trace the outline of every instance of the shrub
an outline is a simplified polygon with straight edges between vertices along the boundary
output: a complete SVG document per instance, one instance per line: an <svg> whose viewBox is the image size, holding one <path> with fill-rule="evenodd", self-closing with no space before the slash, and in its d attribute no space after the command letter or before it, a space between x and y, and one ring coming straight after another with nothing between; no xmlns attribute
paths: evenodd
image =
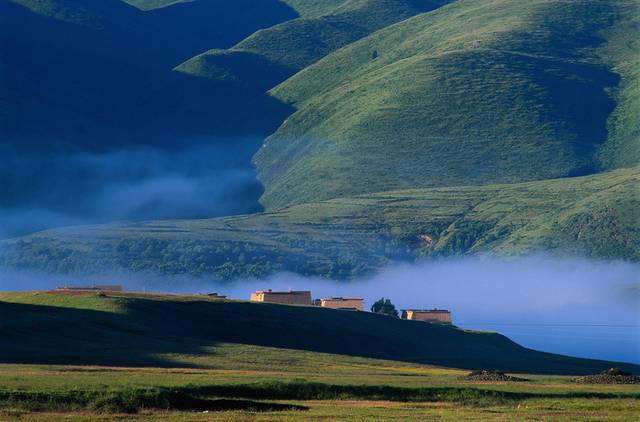
<svg viewBox="0 0 640 422"><path fill-rule="evenodd" d="M391 316L397 318L399 316L395 306L390 300L383 297L374 303L371 308L371 312Z"/></svg>

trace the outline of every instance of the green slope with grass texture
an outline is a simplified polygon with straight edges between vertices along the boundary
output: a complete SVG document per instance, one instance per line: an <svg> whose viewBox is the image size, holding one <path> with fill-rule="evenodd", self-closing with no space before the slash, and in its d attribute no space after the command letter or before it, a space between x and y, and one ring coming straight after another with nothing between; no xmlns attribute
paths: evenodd
<svg viewBox="0 0 640 422"><path fill-rule="evenodd" d="M258 31L228 50L213 49L192 58L175 69L190 75L217 80L242 80L249 84L256 83L255 78L260 82L263 77L268 77L271 83L259 86L266 90L276 85L295 73L330 53L377 30L420 13L434 9L447 2L447 0L345 0L335 4L333 8L326 10L324 14L301 17Z"/></svg>
<svg viewBox="0 0 640 422"><path fill-rule="evenodd" d="M620 82L617 88L611 92L617 103L607 122L608 138L604 145L598 151L598 162L605 168L627 167L640 163L640 97L640 37L638 33L640 26L640 1L628 1L621 12L621 20L608 35L610 41L601 53L612 66L612 71L620 76Z"/></svg>
<svg viewBox="0 0 640 422"><path fill-rule="evenodd" d="M306 16L310 17L324 14L348 0L282 0L283 3L289 6L302 16ZM205 2L211 0L122 0L142 10L150 10L180 3L184 3L196 1Z"/></svg>
<svg viewBox="0 0 640 422"><path fill-rule="evenodd" d="M317 307L257 304L196 298L167 298L163 299L122 297L106 295L68 295L37 293L0 295L0 310L3 316L0 326L0 362L12 363L176 366L167 357L171 355L198 355L214 353L216 344L252 345L330 353L463 368L493 368L515 372L540 373L591 373L613 366L611 362L573 358L525 349L500 334L466 331L450 326L441 326L399 319L363 312L329 310ZM624 368L637 371L638 366L623 364Z"/></svg>
<svg viewBox="0 0 640 422"><path fill-rule="evenodd" d="M156 9L169 6L176 4L189 2L194 0L121 0L139 9L144 11Z"/></svg>
<svg viewBox="0 0 640 422"><path fill-rule="evenodd" d="M527 181L588 174L619 166L637 164L640 159L637 124L633 116L638 114L638 2L634 0L589 1L585 0L557 1L461 0L381 30L343 48L302 71L272 90L273 96L297 109L267 141L254 159L265 188L262 202L269 211L295 204L357 194L407 188Z"/></svg>
<svg viewBox="0 0 640 422"><path fill-rule="evenodd" d="M61 228L0 242L0 267L72 274L111 274L115 271L148 271L166 274L214 275L223 279L262 277L281 271L342 279L347 279L372 273L393 262L418 260L431 257L490 254L512 256L540 253L608 259L640 260L640 167L591 176L505 185L491 185L480 187L455 187L394 191L300 205L276 212L215 219L158 221Z"/></svg>

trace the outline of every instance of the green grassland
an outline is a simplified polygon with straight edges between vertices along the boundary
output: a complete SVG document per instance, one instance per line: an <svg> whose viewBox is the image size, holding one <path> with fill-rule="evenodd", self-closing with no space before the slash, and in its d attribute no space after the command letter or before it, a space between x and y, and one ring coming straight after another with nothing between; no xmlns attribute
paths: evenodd
<svg viewBox="0 0 640 422"><path fill-rule="evenodd" d="M152 271L167 274L207 274L227 279L251 276L262 277L281 270L341 279L372 273L390 263L446 256L489 255L513 256L540 253L610 259L622 258L635 261L640 260L640 197L639 193L640 169L636 167L591 176L516 184L406 190L331 200L292 207L278 212L200 220L178 220L71 227L46 231L0 243L0 267L35 270L54 273L90 274L117 270Z"/></svg>
<svg viewBox="0 0 640 422"><path fill-rule="evenodd" d="M162 421L289 421L296 422L300 420L374 422L382 420L415 421L435 420L442 421L532 421L633 421L638 411L637 400L629 399L605 399L601 400L581 399L535 399L504 405L471 406L444 402L414 403L401 403L378 400L363 401L343 400L304 401L300 402L290 401L283 402L284 405L302 405L308 407L309 411L276 411L267 413L252 411L240 411L208 412L204 414L148 410L136 415L81 412L72 413L68 411L37 413L17 410L4 412L5 420L72 421Z"/></svg>
<svg viewBox="0 0 640 422"><path fill-rule="evenodd" d="M128 412L127 420L193 420L201 410L227 410L208 414L205 420L294 420L301 417L334 420L378 420L382 417L410 420L430 417L453 418L540 418L543 414L559 418L624 420L640 408L640 390L634 385L595 386L571 383L569 376L553 374L559 372L581 373L596 371L612 363L571 358L525 350L497 334L460 331L454 327L444 327L349 311L338 311L309 307L245 303L190 296L169 296L69 295L32 292L0 294L0 363L0 415L1 419L56 420L63 417L81 420L98 417L109 420ZM454 359L457 353L473 355L468 362L486 365L523 365L520 370L551 374L529 374L525 383L481 383L462 380L466 370L437 367L424 363ZM371 358L392 353L393 361ZM628 370L639 371L638 366L626 365Z"/></svg>
<svg viewBox="0 0 640 422"><path fill-rule="evenodd" d="M270 91L274 97L297 108L254 157L265 192L261 200L268 210L301 203L365 193L410 188L523 181L593 173L605 168L639 163L638 132L634 117L637 113L638 1L519 1L495 0L482 2L462 0L382 29L325 57Z"/></svg>
<svg viewBox="0 0 640 422"><path fill-rule="evenodd" d="M123 0L124 2L136 7L142 10L151 10L163 7L165 7L180 3L191 1L192 0Z"/></svg>
<svg viewBox="0 0 640 422"><path fill-rule="evenodd" d="M350 0L336 3L334 8L319 16L303 16L256 32L230 49L226 50L214 49L199 55L178 66L176 70L190 75L217 80L241 80L248 84L256 84L264 92L328 54L377 30L410 17L439 7L447 1L405 0ZM260 80L266 74L269 78L269 83L265 84ZM239 65L237 61L239 56L245 58Z"/></svg>
<svg viewBox="0 0 640 422"><path fill-rule="evenodd" d="M309 17L326 14L341 4L346 2L349 0L283 0L283 2L292 8L302 16ZM181 3L186 3L196 1L205 2L208 0L122 0L142 10L149 10Z"/></svg>

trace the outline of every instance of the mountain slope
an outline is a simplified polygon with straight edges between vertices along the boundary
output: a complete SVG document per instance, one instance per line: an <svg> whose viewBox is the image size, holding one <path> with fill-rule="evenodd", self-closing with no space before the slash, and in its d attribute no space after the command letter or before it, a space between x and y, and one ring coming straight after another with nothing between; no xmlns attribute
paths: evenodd
<svg viewBox="0 0 640 422"><path fill-rule="evenodd" d="M574 358L526 349L499 334L467 331L456 328L403 320L362 312L337 311L314 307L243 303L190 297L161 299L111 296L40 294L0 294L0 310L3 316L0 326L0 361L4 363L35 363L175 366L173 362L160 360L163 354L199 355L214 352L217 343L236 343L240 345L255 345L450 366L460 368L493 368L515 372L540 373L591 373L612 366L611 362ZM636 371L638 366L622 364L625 368Z"/></svg>
<svg viewBox="0 0 640 422"><path fill-rule="evenodd" d="M180 62L211 47L228 48L258 29L297 17L296 11L278 0L225 0L186 2L144 12L118 0L0 0L0 238L54 226L63 222L97 222L123 218L171 218L173 206L165 206L175 195L169 182L176 178L187 179L183 196L200 189L198 201L206 207L185 209L172 217L208 216L250 212L261 209L257 202L261 189L253 174L251 158L263 138L274 130L291 110L260 92L247 91L242 85L231 82L222 83L188 76L171 70ZM114 187L122 193L139 185L145 192L137 198L145 198L150 190L155 190L141 206L129 210L118 206L130 202L109 199L103 204L102 194L110 196ZM232 186L218 181L228 176L230 163L234 164L231 177L246 178L222 199L209 192L207 186ZM198 158L206 153L211 155L205 169L192 159L195 149ZM252 114L249 106L265 106L271 113ZM160 172L164 181L155 189L153 177ZM194 180L202 177L218 182L200 184ZM167 161L178 164L172 169L163 168Z"/></svg>
<svg viewBox="0 0 640 422"><path fill-rule="evenodd" d="M587 177L479 187L458 187L387 192L302 205L277 212L216 219L160 221L73 227L52 230L0 243L0 265L6 268L72 274L112 273L121 269L129 271L151 271L166 274L207 274L222 278L262 277L280 271L335 278L350 278L371 273L393 262L443 256L492 254L510 256L538 253L585 256L594 258L640 260L640 167Z"/></svg>
<svg viewBox="0 0 640 422"><path fill-rule="evenodd" d="M638 28L629 23L636 15L637 1L615 0L594 2L583 0L561 1L462 0L379 31L328 56L273 89L272 96L297 108L254 157L265 191L261 202L270 210L294 204L356 194L404 188L522 181L587 174L613 165L600 164L596 156L600 148L611 146L606 125L612 111L630 119L637 107L633 96L636 61L629 61L637 47ZM638 149L635 133L625 134L611 150ZM633 125L620 124L625 130L634 132Z"/></svg>
<svg viewBox="0 0 640 422"><path fill-rule="evenodd" d="M640 39L637 35L640 27L640 1L630 1L623 4L620 23L616 25L609 35L610 41L601 53L607 62L611 63L613 71L621 77L620 82L616 90L611 93L616 100L617 105L609 117L607 126L608 132L608 139L598 152L598 159L602 167L607 168L627 167L640 163L640 120L636 117L640 115Z"/></svg>
<svg viewBox="0 0 640 422"><path fill-rule="evenodd" d="M214 49L199 55L178 66L177 70L195 76L214 79L229 78L239 78L251 83L253 75L273 74L273 67L283 69L265 90L269 89L293 74L330 53L381 28L423 12L433 10L448 0L348 0L335 5L336 7L319 16L298 18L258 31L228 50ZM239 72L234 65L234 57L248 56L252 59L247 61L244 72Z"/></svg>
<svg viewBox="0 0 640 422"><path fill-rule="evenodd" d="M172 71L173 67L184 60L211 47L227 48L259 29L296 17L295 11L276 0L256 2L250 0L183 3L145 12L132 7L119 0L90 1L86 0L50 0L39 2L28 0L4 0L0 5L3 24L0 30L0 52L3 65L2 73L3 95L9 106L3 112L0 128L3 136L13 144L27 144L30 151L45 149L53 144L71 145L84 148L101 148L119 143L162 143L160 133L171 132L184 136L224 131L210 122L225 109L219 104L226 93L222 88L193 81Z"/></svg>
<svg viewBox="0 0 640 422"><path fill-rule="evenodd" d="M324 14L348 0L283 0L281 1L289 6L302 16L315 16ZM142 10L151 10L176 4L197 1L202 2L206 2L211 0L122 0Z"/></svg>

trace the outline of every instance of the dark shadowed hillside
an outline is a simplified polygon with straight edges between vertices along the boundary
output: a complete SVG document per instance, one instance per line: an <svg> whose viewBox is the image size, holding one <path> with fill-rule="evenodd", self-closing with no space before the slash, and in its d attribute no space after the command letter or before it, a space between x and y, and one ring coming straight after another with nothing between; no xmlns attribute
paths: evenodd
<svg viewBox="0 0 640 422"><path fill-rule="evenodd" d="M216 343L232 343L331 353L464 368L495 368L514 372L583 374L611 367L611 362L573 358L525 349L500 334L469 331L361 312L331 310L313 307L259 304L188 298L156 299L110 297L91 295L61 295L41 293L0 294L0 312L5 316L0 323L0 363L34 363L174 366L176 362L164 361L160 356L173 354L194 355L215 352ZM636 371L637 366L626 364L626 368Z"/></svg>
<svg viewBox="0 0 640 422"><path fill-rule="evenodd" d="M257 199L261 192L249 161L262 140L291 110L260 92L250 91L240 84L208 81L173 72L173 67L188 58L212 47L227 48L257 30L298 16L295 10L278 0L202 1L183 3L144 12L118 0L91 1L87 0L12 1L2 0L0 4L0 92L0 238L70 222L105 221L122 218L185 217L220 215L258 210ZM158 190L139 206L109 210L122 201L113 197L111 190L128 191L130 186L159 185L159 179L190 179L179 195L190 195L188 191L201 190L199 202L208 204L178 211L171 203L176 193L170 186L163 191ZM165 168L170 157L181 163L207 154L208 170L194 162ZM254 119L247 103L270 110L273 114L262 113ZM227 189L221 196L202 187L217 184ZM240 173L247 175L241 183L226 181ZM143 199L147 193L133 195Z"/></svg>
<svg viewBox="0 0 640 422"><path fill-rule="evenodd" d="M231 130L216 119L216 115L233 106L231 93L243 97L237 87L200 83L172 71L173 67L186 59L211 47L229 47L256 30L296 17L295 11L277 0L255 1L202 1L182 3L159 9L143 12L118 0L94 2L85 0L52 0L41 2L22 0L5 0L0 4L3 20L0 36L3 67L2 81L6 89L4 97L8 104L0 126L4 137L23 146L26 140L31 152L61 144L84 148L107 149L118 145L180 143L175 137L227 133Z"/></svg>
<svg viewBox="0 0 640 422"><path fill-rule="evenodd" d="M180 65L177 70L196 76L217 80L238 79L243 81L247 84L258 83L261 88L268 89L330 53L377 30L420 13L432 10L445 4L449 0L347 0L321 16L301 17L259 31L227 50L215 49L199 55ZM269 75L269 81L255 80L256 75Z"/></svg>

